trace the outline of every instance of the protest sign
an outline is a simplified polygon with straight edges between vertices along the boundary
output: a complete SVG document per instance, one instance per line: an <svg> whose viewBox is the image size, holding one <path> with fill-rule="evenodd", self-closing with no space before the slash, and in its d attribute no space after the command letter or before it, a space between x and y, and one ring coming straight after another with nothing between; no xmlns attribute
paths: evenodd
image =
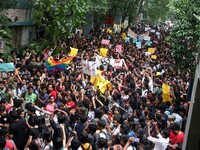
<svg viewBox="0 0 200 150"><path fill-rule="evenodd" d="M149 36L145 36L144 39L146 41L151 41L151 37Z"/></svg>
<svg viewBox="0 0 200 150"><path fill-rule="evenodd" d="M152 29L150 27L146 27L145 30L146 31L150 31Z"/></svg>
<svg viewBox="0 0 200 150"><path fill-rule="evenodd" d="M122 53L122 45L116 45L116 52L121 53Z"/></svg>
<svg viewBox="0 0 200 150"><path fill-rule="evenodd" d="M149 53L154 54L155 50L155 48L148 48L148 52L151 52Z"/></svg>
<svg viewBox="0 0 200 150"><path fill-rule="evenodd" d="M133 43L136 43L137 42L137 38L133 38Z"/></svg>
<svg viewBox="0 0 200 150"><path fill-rule="evenodd" d="M146 41L146 45L151 46L152 42L150 41Z"/></svg>
<svg viewBox="0 0 200 150"><path fill-rule="evenodd" d="M108 56L107 55L108 49L106 48L100 48L100 55L104 57Z"/></svg>
<svg viewBox="0 0 200 150"><path fill-rule="evenodd" d="M139 49L141 49L142 45L141 42L136 42L136 47Z"/></svg>
<svg viewBox="0 0 200 150"><path fill-rule="evenodd" d="M5 72L14 71L15 67L13 62L9 62L11 63L0 63L0 72Z"/></svg>
<svg viewBox="0 0 200 150"><path fill-rule="evenodd" d="M110 40L102 39L101 44L108 45L110 44Z"/></svg>
<svg viewBox="0 0 200 150"><path fill-rule="evenodd" d="M88 75L93 76L97 75L96 71L97 71L96 63L97 62L93 61L82 60L82 67L83 73Z"/></svg>
<svg viewBox="0 0 200 150"><path fill-rule="evenodd" d="M143 36L139 35L141 36L138 36L138 40L140 43L143 39Z"/></svg>
<svg viewBox="0 0 200 150"><path fill-rule="evenodd" d="M125 40L126 43L130 43L130 38L128 37L126 37Z"/></svg>
<svg viewBox="0 0 200 150"><path fill-rule="evenodd" d="M157 56L155 55L151 55L152 60L153 59L157 59Z"/></svg>
<svg viewBox="0 0 200 150"><path fill-rule="evenodd" d="M113 67L117 69L118 68L122 68L123 64L126 66L124 59L114 59L104 58L101 56L97 55L96 58L96 66L99 67L101 65L103 65L105 69L107 69L107 65L111 65Z"/></svg>

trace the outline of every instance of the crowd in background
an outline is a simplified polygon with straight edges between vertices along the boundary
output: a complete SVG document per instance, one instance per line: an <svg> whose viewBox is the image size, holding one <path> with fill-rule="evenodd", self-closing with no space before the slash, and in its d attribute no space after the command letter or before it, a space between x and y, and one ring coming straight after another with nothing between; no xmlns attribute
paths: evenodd
<svg viewBox="0 0 200 150"><path fill-rule="evenodd" d="M189 105L189 100L187 100L187 95L191 78L191 73L189 67L185 71L174 69L177 68L175 60L165 39L169 32L162 27L154 26L150 26L160 33L159 36L152 32L148 33L152 41L151 47L156 48L155 53L158 59L152 59L147 53L148 47L143 39L141 49L137 48L135 43L125 41L120 34L114 33L108 33L105 28L90 31L89 36L84 36L76 33L72 38L62 42L61 49L66 49L70 47L74 47L78 49L78 54L63 71L48 71L45 66L45 62L46 56L52 56L58 60L68 55L65 50L61 50L56 55L53 50L48 48L38 54L33 50L27 49L24 55L17 56L16 51L12 53L14 63L16 68L14 72L1 72L0 85L0 149L21 150L27 149L34 150L49 150L53 149L58 150L64 149L81 150L104 150L108 149L119 150L150 150L181 149L184 137L184 133ZM126 64L121 68L114 68L108 63L106 68L101 65L98 69L102 71L101 75L112 83L112 90L108 89L102 94L90 81L90 76L83 73L81 60L87 60L94 61L99 53L101 47L108 48L107 58L124 59ZM170 87L170 101L164 102L162 95L162 84L164 83ZM137 35L145 33L145 24L132 28ZM117 53L115 47L118 43L124 47L122 53ZM109 46L100 44L102 39L109 39L111 44ZM127 33L127 28L123 31Z"/></svg>

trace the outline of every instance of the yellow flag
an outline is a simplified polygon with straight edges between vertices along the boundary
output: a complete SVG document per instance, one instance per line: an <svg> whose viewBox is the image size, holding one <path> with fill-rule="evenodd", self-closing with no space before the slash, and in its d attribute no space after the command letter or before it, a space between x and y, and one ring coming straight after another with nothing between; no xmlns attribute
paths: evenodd
<svg viewBox="0 0 200 150"><path fill-rule="evenodd" d="M106 57L107 55L108 49L104 48L100 48L100 54L102 57Z"/></svg>
<svg viewBox="0 0 200 150"><path fill-rule="evenodd" d="M122 39L124 39L125 41L126 37L126 35L123 31L122 35Z"/></svg>
<svg viewBox="0 0 200 150"><path fill-rule="evenodd" d="M161 74L161 72L156 72L156 76L162 75Z"/></svg>
<svg viewBox="0 0 200 150"><path fill-rule="evenodd" d="M77 54L78 53L78 49L70 47L71 51L70 50L69 56L71 56L75 57Z"/></svg>
<svg viewBox="0 0 200 150"><path fill-rule="evenodd" d="M101 80L106 80L102 78L104 77L101 76L102 71L98 70L97 71L97 75L96 76L92 76L90 77L90 81L94 86L97 90L100 83L101 82L103 81Z"/></svg>
<svg viewBox="0 0 200 150"><path fill-rule="evenodd" d="M101 93L105 93L106 89L107 89L107 85L111 83L107 80L106 80L100 84L99 89Z"/></svg>
<svg viewBox="0 0 200 150"><path fill-rule="evenodd" d="M170 95L170 86L167 85L163 83L162 86L162 94L163 102L171 101L172 99Z"/></svg>
<svg viewBox="0 0 200 150"><path fill-rule="evenodd" d="M148 52L151 52L149 53L154 54L155 50L155 48L148 48Z"/></svg>
<svg viewBox="0 0 200 150"><path fill-rule="evenodd" d="M151 55L152 60L153 59L157 59L157 56L155 55Z"/></svg>
<svg viewBox="0 0 200 150"><path fill-rule="evenodd" d="M111 90L112 88L112 84L101 75L102 71L98 70L97 71L97 75L95 76L91 76L90 78L90 82L93 83L93 84L95 88L95 89L99 89L101 93L105 93L105 92L108 86L108 90Z"/></svg>

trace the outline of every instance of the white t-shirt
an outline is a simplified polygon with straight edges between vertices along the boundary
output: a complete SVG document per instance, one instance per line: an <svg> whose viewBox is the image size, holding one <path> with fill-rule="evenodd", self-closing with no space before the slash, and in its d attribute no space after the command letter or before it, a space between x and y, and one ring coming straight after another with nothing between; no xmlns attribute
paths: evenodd
<svg viewBox="0 0 200 150"><path fill-rule="evenodd" d="M151 136L147 137L147 139L155 144L154 149L152 150L166 150L167 147L169 143L169 138L163 138L161 134L160 133L156 136L159 138L155 138Z"/></svg>

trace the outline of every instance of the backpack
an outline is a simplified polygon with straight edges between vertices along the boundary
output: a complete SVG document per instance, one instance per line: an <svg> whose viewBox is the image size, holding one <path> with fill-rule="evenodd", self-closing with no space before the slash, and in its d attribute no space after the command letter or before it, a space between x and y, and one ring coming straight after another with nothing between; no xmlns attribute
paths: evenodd
<svg viewBox="0 0 200 150"><path fill-rule="evenodd" d="M88 136L89 142L92 146L92 150L98 150L97 136L96 134L91 135L93 134L89 134L89 138Z"/></svg>
<svg viewBox="0 0 200 150"><path fill-rule="evenodd" d="M106 132L102 131L100 131L97 135L97 142L100 137L100 135L101 133L105 135L107 140L108 138L108 136Z"/></svg>
<svg viewBox="0 0 200 150"><path fill-rule="evenodd" d="M94 150L98 150L98 141L100 137L100 133L104 134L105 135L107 140L109 139L107 133L103 131L100 131L98 134L96 133L93 135L95 143L94 142L94 147L91 148ZM106 146L106 145L105 144L105 146Z"/></svg>

